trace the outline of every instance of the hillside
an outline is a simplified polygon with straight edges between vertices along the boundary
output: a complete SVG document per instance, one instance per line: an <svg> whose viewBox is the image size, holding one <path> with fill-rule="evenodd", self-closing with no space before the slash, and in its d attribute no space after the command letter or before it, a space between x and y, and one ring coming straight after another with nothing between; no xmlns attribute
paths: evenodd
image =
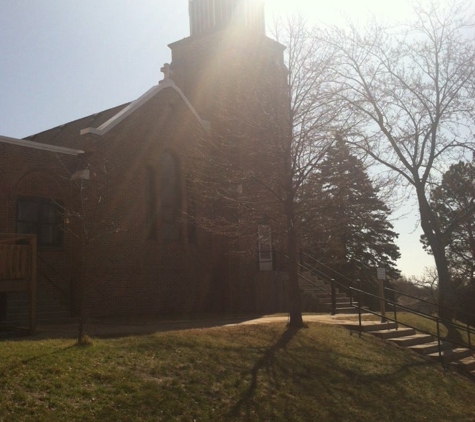
<svg viewBox="0 0 475 422"><path fill-rule="evenodd" d="M311 323L308 329L288 331L282 323L178 331L112 339L95 339L91 347L77 348L71 340L28 340L0 342L0 371L2 378L0 385L0 421L155 421L377 421L442 421L475 422L475 383L443 369L419 356L369 336L358 337L339 327Z"/></svg>

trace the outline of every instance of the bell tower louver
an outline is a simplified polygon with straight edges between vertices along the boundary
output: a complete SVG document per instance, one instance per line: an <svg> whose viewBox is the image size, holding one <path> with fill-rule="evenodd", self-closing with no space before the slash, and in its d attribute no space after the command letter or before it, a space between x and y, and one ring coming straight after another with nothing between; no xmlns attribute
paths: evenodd
<svg viewBox="0 0 475 422"><path fill-rule="evenodd" d="M228 26L239 26L248 30L258 32L265 34L264 2L261 0L189 0L190 30L191 36L212 32Z"/></svg>
<svg viewBox="0 0 475 422"><path fill-rule="evenodd" d="M254 94L265 89L277 92L287 91L287 75L283 54L286 47L266 36L265 29L264 4L263 0L189 0L190 36L169 45L172 51L172 61L169 71L170 77L183 92L203 119L213 121L225 102L230 103L235 102L237 108L236 96L245 95L246 90ZM252 95L247 102L252 102Z"/></svg>

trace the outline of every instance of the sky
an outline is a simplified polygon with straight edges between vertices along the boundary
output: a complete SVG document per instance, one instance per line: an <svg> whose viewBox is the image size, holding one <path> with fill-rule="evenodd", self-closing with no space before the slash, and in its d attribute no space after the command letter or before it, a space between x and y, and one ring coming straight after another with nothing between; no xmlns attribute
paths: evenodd
<svg viewBox="0 0 475 422"><path fill-rule="evenodd" d="M188 0L0 0L0 135L22 138L91 114L134 100L162 79L161 66L172 59L167 44L189 36ZM405 0L394 2L383 0L266 0L266 15L268 24L277 16L298 11L303 12L310 24L327 23L342 23L346 17L363 22L371 12L386 20L401 19L408 13L409 7ZM419 239L421 231L417 226L416 211L409 206L402 210L396 210L394 217L405 216L393 221L395 230L401 234L398 241L403 258L397 263L405 276L421 275L426 267L433 265L432 258L423 251Z"/></svg>

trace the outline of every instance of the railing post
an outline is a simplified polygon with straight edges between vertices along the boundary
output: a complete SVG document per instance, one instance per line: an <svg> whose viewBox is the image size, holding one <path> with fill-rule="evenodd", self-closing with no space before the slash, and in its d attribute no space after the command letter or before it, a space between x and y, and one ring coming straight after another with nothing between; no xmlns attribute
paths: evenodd
<svg viewBox="0 0 475 422"><path fill-rule="evenodd" d="M468 342L470 349L471 347L471 331L469 322L467 322L467 328Z"/></svg>
<svg viewBox="0 0 475 422"><path fill-rule="evenodd" d="M442 347L441 343L440 330L439 317L436 317L436 321L437 333L438 344L439 358L444 368L445 368L445 363L442 356Z"/></svg>
<svg viewBox="0 0 475 422"><path fill-rule="evenodd" d="M358 306L358 310L359 330L359 337L361 337L362 333L362 315L361 308L362 305L361 300L361 280L359 279L357 279L358 291L357 298Z"/></svg>
<svg viewBox="0 0 475 422"><path fill-rule="evenodd" d="M331 281L331 292L332 308L331 315L335 315L336 313L336 292L335 279L332 278Z"/></svg>
<svg viewBox="0 0 475 422"><path fill-rule="evenodd" d="M393 304L393 308L394 318L396 325L396 330L398 330L398 324L397 315L397 311L396 298L394 298Z"/></svg>
<svg viewBox="0 0 475 422"><path fill-rule="evenodd" d="M382 323L387 322L386 315L386 303L384 287L384 280L379 279L381 280L378 280L378 290L380 306L381 320Z"/></svg>

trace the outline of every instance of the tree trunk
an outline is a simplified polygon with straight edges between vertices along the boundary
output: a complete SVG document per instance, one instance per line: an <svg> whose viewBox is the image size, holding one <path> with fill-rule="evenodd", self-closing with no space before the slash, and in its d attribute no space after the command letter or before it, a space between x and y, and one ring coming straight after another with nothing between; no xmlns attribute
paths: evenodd
<svg viewBox="0 0 475 422"><path fill-rule="evenodd" d="M304 327L302 316L302 309L298 275L298 261L297 248L297 234L294 221L292 204L287 204L287 217L288 229L287 236L289 260L289 285L288 287L290 303L289 322L289 327L294 327L299 328Z"/></svg>
<svg viewBox="0 0 475 422"><path fill-rule="evenodd" d="M443 235L440 230L435 216L432 211L423 191L422 187L417 189L418 199L420 210L421 222L421 226L425 235L430 248L433 254L438 277L438 311L439 317L450 321L454 314L447 308L451 305L452 291L452 283L445 251L445 245Z"/></svg>

